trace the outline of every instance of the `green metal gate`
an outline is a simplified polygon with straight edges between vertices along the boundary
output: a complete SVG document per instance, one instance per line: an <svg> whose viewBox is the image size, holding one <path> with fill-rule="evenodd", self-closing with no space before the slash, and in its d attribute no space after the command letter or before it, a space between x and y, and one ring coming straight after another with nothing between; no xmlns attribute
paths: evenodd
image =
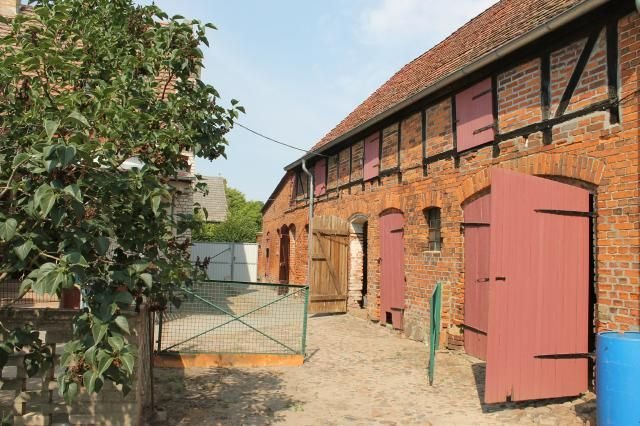
<svg viewBox="0 0 640 426"><path fill-rule="evenodd" d="M309 292L308 286L227 281L202 281L189 288L182 289L184 298L180 308L170 307L159 315L156 325L157 353L241 353L264 354L304 354L306 343L307 311Z"/></svg>

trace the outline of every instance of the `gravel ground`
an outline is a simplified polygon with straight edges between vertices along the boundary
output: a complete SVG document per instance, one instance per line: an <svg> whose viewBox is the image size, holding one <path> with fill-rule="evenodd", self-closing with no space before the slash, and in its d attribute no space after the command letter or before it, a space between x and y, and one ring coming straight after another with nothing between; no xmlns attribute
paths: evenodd
<svg viewBox="0 0 640 426"><path fill-rule="evenodd" d="M309 318L308 361L301 367L243 368L221 368L180 370L156 369L155 394L158 405L164 408L168 425L447 425L571 425L594 424L595 400L591 393L578 398L520 403L486 405L481 402L484 377L484 364L464 354L444 351L437 354L436 380L433 387L429 386L426 374L427 351L424 344L403 338L380 326L346 315Z"/></svg>

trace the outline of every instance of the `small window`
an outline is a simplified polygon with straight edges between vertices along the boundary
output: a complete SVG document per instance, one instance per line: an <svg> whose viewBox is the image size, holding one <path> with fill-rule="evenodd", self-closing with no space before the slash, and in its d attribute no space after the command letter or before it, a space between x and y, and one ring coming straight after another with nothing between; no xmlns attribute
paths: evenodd
<svg viewBox="0 0 640 426"><path fill-rule="evenodd" d="M425 210L425 217L427 222L428 228L428 251L440 251L442 246L441 223L441 208L430 208Z"/></svg>

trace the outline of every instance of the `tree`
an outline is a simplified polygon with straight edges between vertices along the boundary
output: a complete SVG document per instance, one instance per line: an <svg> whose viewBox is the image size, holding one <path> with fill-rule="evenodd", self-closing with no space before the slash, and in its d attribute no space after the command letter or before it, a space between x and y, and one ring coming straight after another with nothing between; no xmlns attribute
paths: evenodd
<svg viewBox="0 0 640 426"><path fill-rule="evenodd" d="M255 242L257 234L260 230L262 226L262 213L263 203L259 201L247 201L245 195L240 191L236 189L227 187L225 191L228 207L228 213L224 222L217 224L205 223L202 217L194 229L193 238L198 241L225 242Z"/></svg>
<svg viewBox="0 0 640 426"><path fill-rule="evenodd" d="M34 14L20 14L10 22L10 33L0 41L0 280L10 276L21 281L22 295L31 288L38 293L60 294L62 288L79 287L88 305L74 320L75 337L66 346L61 361L65 372L59 376L59 390L70 402L84 385L89 392L98 391L106 380L130 389L136 350L128 340L129 326L121 311L143 297L160 310L170 301L177 302L176 287L189 284L193 276L188 250L189 242L179 238L182 231L193 224L189 217L174 218L170 214L171 178L186 167L185 149L210 160L225 154L225 136L242 109L234 99L228 109L219 105L217 90L198 78L203 56L199 43L208 44L205 30L214 26L176 16L170 18L156 6L135 6L131 0L32 0ZM0 367L12 351L27 347L31 353L24 359L29 375L51 364L51 353L28 328L6 331L11 336L0 345ZM123 171L122 163L136 156L145 166Z"/></svg>

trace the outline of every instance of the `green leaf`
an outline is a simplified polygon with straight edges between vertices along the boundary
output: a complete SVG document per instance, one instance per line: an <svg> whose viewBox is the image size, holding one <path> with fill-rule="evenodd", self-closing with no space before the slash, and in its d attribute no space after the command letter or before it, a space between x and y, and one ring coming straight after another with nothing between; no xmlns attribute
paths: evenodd
<svg viewBox="0 0 640 426"><path fill-rule="evenodd" d="M109 238L104 236L100 236L95 239L95 244L96 250L100 256L104 256L107 252L109 248L111 243Z"/></svg>
<svg viewBox="0 0 640 426"><path fill-rule="evenodd" d="M12 162L12 167L16 167L20 164L21 164L31 157L28 153L18 153L14 158Z"/></svg>
<svg viewBox="0 0 640 426"><path fill-rule="evenodd" d="M131 374L133 373L135 359L133 355L129 353L128 353L120 355L120 359L121 361L126 370Z"/></svg>
<svg viewBox="0 0 640 426"><path fill-rule="evenodd" d="M31 290L33 283L34 283L32 279L27 278L21 282L19 289L19 295L21 295L25 294L30 290Z"/></svg>
<svg viewBox="0 0 640 426"><path fill-rule="evenodd" d="M76 148L73 146L60 146L58 150L57 149L57 154L59 161L62 166L66 166L70 164L75 157L76 153Z"/></svg>
<svg viewBox="0 0 640 426"><path fill-rule="evenodd" d="M53 189L48 183L43 184L35 191L34 198L35 203L39 206L43 217L47 216L55 204L57 197Z"/></svg>
<svg viewBox="0 0 640 426"><path fill-rule="evenodd" d="M44 122L44 126L48 139L49 143L51 141L57 130L59 128L60 122L58 121L49 120L45 119Z"/></svg>
<svg viewBox="0 0 640 426"><path fill-rule="evenodd" d="M91 365L95 365L97 361L97 351L96 346L91 346L90 348L85 351L84 356L85 360Z"/></svg>
<svg viewBox="0 0 640 426"><path fill-rule="evenodd" d="M92 327L92 333L94 340L94 345L97 345L102 341L108 330L108 328L107 324L95 322L94 323Z"/></svg>
<svg viewBox="0 0 640 426"><path fill-rule="evenodd" d="M159 210L162 198L161 195L153 195L155 196L151 197L152 206L152 210L155 216L158 216L159 212Z"/></svg>
<svg viewBox="0 0 640 426"><path fill-rule="evenodd" d="M119 315L114 320L117 326L126 333L130 334L128 322L125 316Z"/></svg>
<svg viewBox="0 0 640 426"><path fill-rule="evenodd" d="M121 351L124 347L125 343L124 339L120 336L119 335L115 335L107 338L107 341L116 353L117 352Z"/></svg>
<svg viewBox="0 0 640 426"><path fill-rule="evenodd" d="M73 120L85 126L85 127L89 127L90 125L88 121L84 115L77 111L73 111L68 117L68 118Z"/></svg>
<svg viewBox="0 0 640 426"><path fill-rule="evenodd" d="M102 359L101 359L98 366L98 376L102 376L106 370L110 367L114 359L115 358L110 357L106 357Z"/></svg>
<svg viewBox="0 0 640 426"><path fill-rule="evenodd" d="M133 297L129 291L119 291L115 293L114 302L127 306L131 305L133 302Z"/></svg>
<svg viewBox="0 0 640 426"><path fill-rule="evenodd" d="M72 196L76 201L82 202L82 196L78 185L76 184L72 184L67 186L63 189L63 192L68 194Z"/></svg>
<svg viewBox="0 0 640 426"><path fill-rule="evenodd" d="M95 384L97 376L96 371L92 370L87 370L83 375L83 384L86 389L88 393L93 393L95 390Z"/></svg>
<svg viewBox="0 0 640 426"><path fill-rule="evenodd" d="M86 260L82 254L78 252L70 252L62 257L62 258L67 264L77 266L87 267L89 266Z"/></svg>
<svg viewBox="0 0 640 426"><path fill-rule="evenodd" d="M79 387L77 383L73 382L70 382L63 396L68 405L72 404L78 395L79 391Z"/></svg>
<svg viewBox="0 0 640 426"><path fill-rule="evenodd" d="M153 279L151 274L149 273L142 273L139 278L144 284L147 288L151 288L152 287Z"/></svg>
<svg viewBox="0 0 640 426"><path fill-rule="evenodd" d="M149 262L140 261L132 264L130 267L131 270L136 273L140 273L144 271L148 268L150 264Z"/></svg>
<svg viewBox="0 0 640 426"><path fill-rule="evenodd" d="M25 260L34 246L33 242L31 240L27 240L22 244L14 248L14 251L17 257L21 260Z"/></svg>
<svg viewBox="0 0 640 426"><path fill-rule="evenodd" d="M3 222L0 223L0 238L5 241L9 241L15 236L17 228L17 222L14 218L10 218Z"/></svg>

